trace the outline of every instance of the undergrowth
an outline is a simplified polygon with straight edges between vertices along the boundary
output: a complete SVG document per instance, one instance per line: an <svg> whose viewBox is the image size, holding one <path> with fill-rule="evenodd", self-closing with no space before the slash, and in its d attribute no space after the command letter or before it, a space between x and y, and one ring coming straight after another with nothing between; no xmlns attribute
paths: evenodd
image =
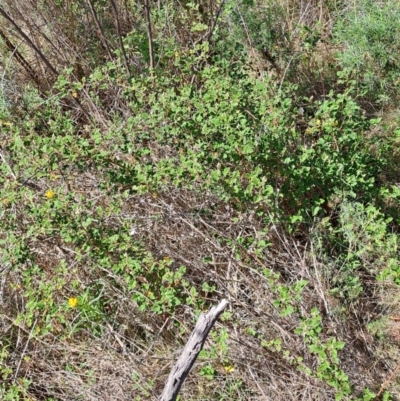
<svg viewBox="0 0 400 401"><path fill-rule="evenodd" d="M115 1L67 3L64 10L58 1L23 14L29 5L23 0L0 7L24 30L32 29L36 50L28 42L4 64L0 109L0 309L1 313L0 398L6 400L157 400L173 364L199 315L225 297L230 305L215 327L181 392L180 400L254 400L269 399L322 400L398 400L399 284L398 226L399 222L397 89L387 60L379 90L375 82L378 52L364 58L360 69L352 64L356 45L378 46L378 42L357 41L378 24L384 34L394 21L383 17L395 2L387 1L382 7L364 0L364 11L345 2L278 2L174 3L151 5L148 16L141 6ZM46 34L34 21L49 20L65 12L65 23L56 18ZM3 55L12 50L6 33L0 30ZM89 18L97 28L95 34L82 28ZM358 23L368 16L368 30L360 32ZM50 43L64 43L57 55ZM34 55L43 66L35 71ZM7 28L21 35L15 24Z"/></svg>

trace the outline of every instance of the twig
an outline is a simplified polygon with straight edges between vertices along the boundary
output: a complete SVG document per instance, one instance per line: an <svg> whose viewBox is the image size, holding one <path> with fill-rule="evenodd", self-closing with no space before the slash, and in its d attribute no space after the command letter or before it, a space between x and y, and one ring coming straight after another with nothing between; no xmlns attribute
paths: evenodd
<svg viewBox="0 0 400 401"><path fill-rule="evenodd" d="M30 341L32 336L32 334L37 323L37 319L36 319L29 334L28 338L25 345L18 363L14 376L14 381L18 380L17 379L17 376L19 372L21 364L25 354Z"/></svg>
<svg viewBox="0 0 400 401"><path fill-rule="evenodd" d="M172 370L169 376L160 399L160 401L175 401L181 387L202 348L211 329L229 302L224 299L217 306L212 308L207 314L201 314L193 331L181 355Z"/></svg>
<svg viewBox="0 0 400 401"><path fill-rule="evenodd" d="M92 0L88 0L89 7L96 26L99 38L105 49L110 60L111 62L113 59L112 54L106 38L104 34L96 13Z"/></svg>
<svg viewBox="0 0 400 401"><path fill-rule="evenodd" d="M154 56L153 42L151 25L150 12L149 0L145 0L144 2L144 6L146 22L148 39L149 52L150 62L150 66L151 70L153 70L155 65Z"/></svg>
<svg viewBox="0 0 400 401"><path fill-rule="evenodd" d="M39 78L38 76L30 65L23 56L18 50L16 45L13 44L2 30L0 28L0 37L3 38L5 44L8 49L11 53L11 57L15 56L16 59L20 64L27 72L28 74L35 83L40 87L40 83Z"/></svg>
<svg viewBox="0 0 400 401"><path fill-rule="evenodd" d="M376 396L377 399L383 392L394 378L395 378L397 374L400 370L400 363L398 363L398 364L393 372L383 384L382 384L378 393Z"/></svg>
<svg viewBox="0 0 400 401"><path fill-rule="evenodd" d="M225 5L225 0L222 0L215 17L212 22L212 24L209 32L206 37L206 41L209 42L210 42L212 36L217 24L218 20L223 9L224 3Z"/></svg>
<svg viewBox="0 0 400 401"><path fill-rule="evenodd" d="M1 6L0 8L0 14L6 19L14 26L17 31L23 38L33 50L37 53L40 58L46 65L54 75L58 75L57 71L47 59L44 55L37 47L32 41L22 30L6 11Z"/></svg>
<svg viewBox="0 0 400 401"><path fill-rule="evenodd" d="M116 23L118 38L124 62L125 67L129 78L131 77L129 66L122 38L121 30L120 26L118 13L116 5L114 0L110 0L114 15L116 22Z"/></svg>

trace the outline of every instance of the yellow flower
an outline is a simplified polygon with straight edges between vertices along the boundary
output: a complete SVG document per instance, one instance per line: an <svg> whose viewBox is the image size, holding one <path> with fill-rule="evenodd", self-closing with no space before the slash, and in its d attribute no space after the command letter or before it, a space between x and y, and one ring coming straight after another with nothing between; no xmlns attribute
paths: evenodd
<svg viewBox="0 0 400 401"><path fill-rule="evenodd" d="M49 199L50 199L54 198L55 194L52 190L47 190L45 194L45 197Z"/></svg>
<svg viewBox="0 0 400 401"><path fill-rule="evenodd" d="M75 297L70 297L68 300L68 304L71 308L75 308L77 306L78 302L77 298Z"/></svg>
<svg viewBox="0 0 400 401"><path fill-rule="evenodd" d="M225 368L223 369L227 372L225 373L233 373L235 370L233 366L231 365L227 365L223 367Z"/></svg>
<svg viewBox="0 0 400 401"><path fill-rule="evenodd" d="M75 90L73 93L72 91L72 96L75 98L79 97L78 96L78 94Z"/></svg>

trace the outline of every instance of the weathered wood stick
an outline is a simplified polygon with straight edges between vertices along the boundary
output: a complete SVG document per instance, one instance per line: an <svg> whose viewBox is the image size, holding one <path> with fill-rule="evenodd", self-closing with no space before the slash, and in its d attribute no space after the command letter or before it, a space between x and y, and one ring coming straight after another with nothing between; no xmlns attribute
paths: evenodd
<svg viewBox="0 0 400 401"><path fill-rule="evenodd" d="M159 401L175 401L181 387L193 365L198 355L202 349L206 339L212 327L227 305L228 301L224 299L218 305L213 307L207 314L201 314L191 335L169 376Z"/></svg>

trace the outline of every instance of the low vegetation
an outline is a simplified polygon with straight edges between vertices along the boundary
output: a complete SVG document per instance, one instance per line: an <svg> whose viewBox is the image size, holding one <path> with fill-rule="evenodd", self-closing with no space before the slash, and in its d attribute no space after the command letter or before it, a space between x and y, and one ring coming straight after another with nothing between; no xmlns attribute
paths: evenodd
<svg viewBox="0 0 400 401"><path fill-rule="evenodd" d="M399 400L400 260L398 248L400 216L399 157L400 150L399 73L399 1L327 1L257 0L200 2L111 0L39 1L5 0L0 7L0 172L0 399L7 401L156 400L200 313L225 298L230 302L180 392L179 400Z"/></svg>

